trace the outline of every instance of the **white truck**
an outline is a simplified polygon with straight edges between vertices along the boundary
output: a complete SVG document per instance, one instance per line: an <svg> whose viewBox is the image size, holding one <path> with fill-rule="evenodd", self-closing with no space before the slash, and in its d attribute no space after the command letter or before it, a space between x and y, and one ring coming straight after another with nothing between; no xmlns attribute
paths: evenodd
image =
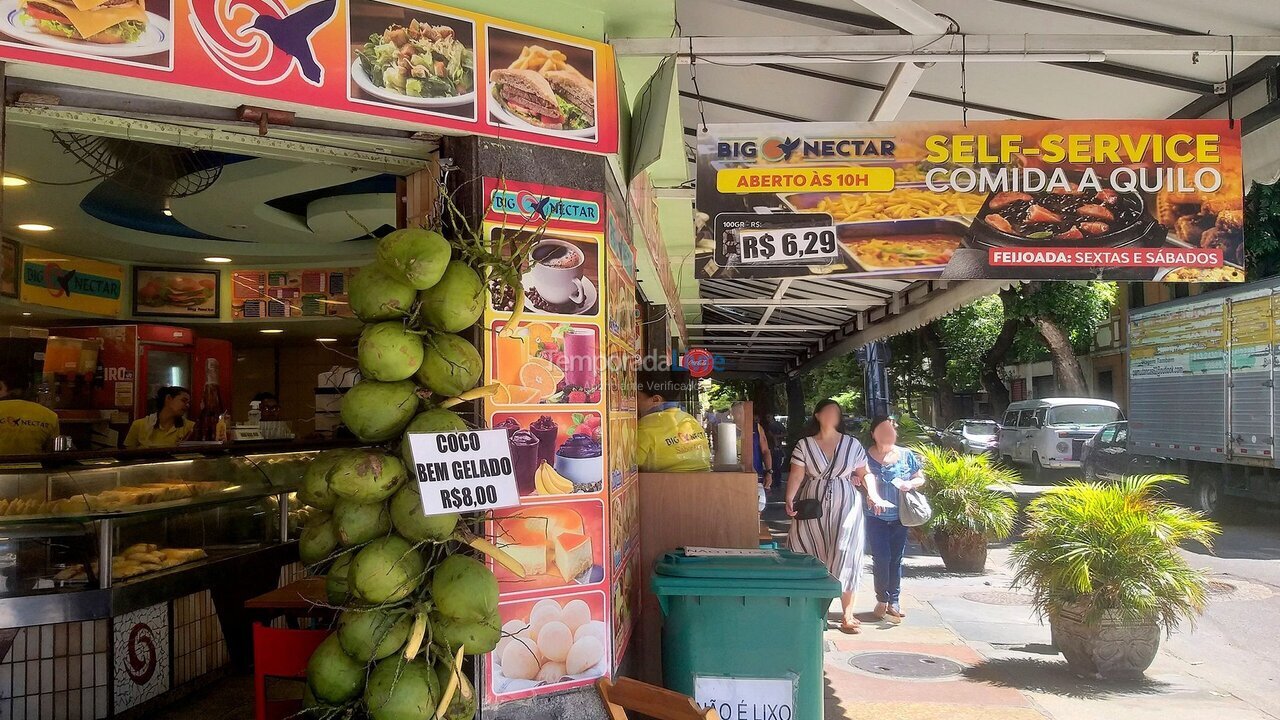
<svg viewBox="0 0 1280 720"><path fill-rule="evenodd" d="M1192 506L1213 513L1226 495L1255 501L1280 502L1280 458L1276 435L1278 362L1280 351L1280 277L1132 310L1128 328L1129 417L1127 451L1132 467L1187 475Z"/></svg>

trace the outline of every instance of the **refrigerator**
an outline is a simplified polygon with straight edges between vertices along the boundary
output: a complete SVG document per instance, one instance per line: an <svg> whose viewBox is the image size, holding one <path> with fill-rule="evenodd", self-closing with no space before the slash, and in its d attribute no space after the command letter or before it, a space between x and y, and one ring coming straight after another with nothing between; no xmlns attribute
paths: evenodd
<svg viewBox="0 0 1280 720"><path fill-rule="evenodd" d="M200 417L205 387L213 381L224 408L231 404L232 343L224 340L198 338L191 328L171 326L134 324L61 328L57 331L63 335L102 340L99 356L103 381L94 391L94 408L113 410L112 425L125 425L156 410L153 401L160 387L174 385L188 388L193 401L187 418L193 421Z"/></svg>

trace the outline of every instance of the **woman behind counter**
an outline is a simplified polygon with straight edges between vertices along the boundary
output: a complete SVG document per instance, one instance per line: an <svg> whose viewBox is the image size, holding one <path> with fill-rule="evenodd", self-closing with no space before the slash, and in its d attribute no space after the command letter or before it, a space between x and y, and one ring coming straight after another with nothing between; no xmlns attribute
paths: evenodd
<svg viewBox="0 0 1280 720"><path fill-rule="evenodd" d="M191 398L189 391L181 386L165 386L158 391L155 403L157 412L133 422L124 441L125 449L174 447L191 435L194 425L184 419L189 409Z"/></svg>

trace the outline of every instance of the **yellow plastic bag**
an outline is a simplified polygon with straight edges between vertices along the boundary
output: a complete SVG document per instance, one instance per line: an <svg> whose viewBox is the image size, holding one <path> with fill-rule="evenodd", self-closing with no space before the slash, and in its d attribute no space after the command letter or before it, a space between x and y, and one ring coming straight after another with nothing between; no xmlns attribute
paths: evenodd
<svg viewBox="0 0 1280 720"><path fill-rule="evenodd" d="M705 432L695 417L677 408L670 408L650 413L639 419L637 430L637 463L642 472L703 472L711 470L711 452Z"/></svg>

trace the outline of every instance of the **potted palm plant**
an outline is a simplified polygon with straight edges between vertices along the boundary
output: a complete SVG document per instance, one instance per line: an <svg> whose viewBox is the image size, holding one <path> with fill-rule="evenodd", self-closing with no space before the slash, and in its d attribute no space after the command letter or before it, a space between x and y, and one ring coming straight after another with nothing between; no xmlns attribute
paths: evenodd
<svg viewBox="0 0 1280 720"><path fill-rule="evenodd" d="M1130 476L1112 484L1073 482L1030 503L1024 539L1013 546L1011 562L1015 571L1014 585L1032 589L1034 606L1050 623L1055 644L1076 674L1089 677L1126 678L1141 676L1155 658L1162 629L1169 633L1183 621L1193 622L1204 609L1207 581L1203 573L1190 567L1178 550L1180 545L1193 541L1209 549L1220 528L1201 514L1162 499L1157 488L1162 483L1186 483L1186 478L1165 475Z"/></svg>
<svg viewBox="0 0 1280 720"><path fill-rule="evenodd" d="M1017 514L1017 503L1005 490L1017 479L1012 471L996 464L986 455L959 454L953 451L930 446L920 446L915 449L921 459L927 481L923 489L933 509L933 515L926 528L933 536L934 544L948 571L978 573L984 571L989 542L1006 539L1012 531Z"/></svg>

